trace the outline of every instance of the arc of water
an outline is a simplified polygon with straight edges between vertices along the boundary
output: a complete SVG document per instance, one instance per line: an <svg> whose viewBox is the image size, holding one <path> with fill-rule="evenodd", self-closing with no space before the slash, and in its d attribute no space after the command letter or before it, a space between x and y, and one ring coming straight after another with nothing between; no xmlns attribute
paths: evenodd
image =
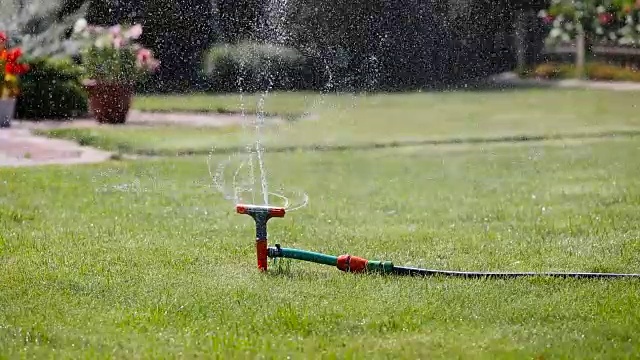
<svg viewBox="0 0 640 360"><path fill-rule="evenodd" d="M246 119L246 111L244 101L244 93L243 82L245 74L245 64L242 58L240 61L240 70L238 78L238 86L240 94L241 123L243 130L246 136L248 133L248 127L244 119ZM249 142L246 147L246 150L248 154L248 161L250 170L249 181L251 185L252 189L251 190L252 202L255 203L255 193L253 188L255 184L255 177L254 156L252 147Z"/></svg>
<svg viewBox="0 0 640 360"><path fill-rule="evenodd" d="M264 102L269 90L268 88L261 96L259 101L258 108L258 112L256 124L255 129L256 133L255 148L257 154L257 158L259 166L261 186L262 193L263 197L264 205L269 205L269 193L268 189L267 176L264 162L264 150L261 139L262 135L261 129L264 124L264 119L265 115L264 108Z"/></svg>
<svg viewBox="0 0 640 360"><path fill-rule="evenodd" d="M248 142L245 148L246 155L240 159L240 163L231 176L231 184L225 183L225 169L232 163L232 157L218 166L214 176L212 172L210 161L212 157L208 158L209 172L212 177L215 188L223 194L225 198L240 202L245 192L251 192L251 202L256 204L258 192L261 193L263 205L269 205L271 196L282 200L284 207L291 211L304 207L308 204L309 198L305 192L297 192L296 196L302 197L298 204L292 204L291 199L283 193L269 190L268 175L264 159L265 149L263 142L263 130L266 118L265 105L266 100L274 86L274 75L266 68L262 74L266 79L267 85L265 90L260 94L257 105L257 112L255 116L251 116L252 120L248 119L245 106L244 82L246 74L246 63L241 60L240 65L240 73L237 80L237 84L240 92L240 108L242 120L241 124L244 135L253 137L253 141ZM288 0L270 0L266 3L268 16L264 32L271 43L283 44L286 39L286 31L285 26ZM323 92L322 96L329 91L333 83L333 75L328 64L324 64L329 74L329 81ZM248 174L248 182L242 180L243 174ZM232 189L226 189L229 184ZM242 154L235 154L239 158ZM313 106L317 106L317 101Z"/></svg>

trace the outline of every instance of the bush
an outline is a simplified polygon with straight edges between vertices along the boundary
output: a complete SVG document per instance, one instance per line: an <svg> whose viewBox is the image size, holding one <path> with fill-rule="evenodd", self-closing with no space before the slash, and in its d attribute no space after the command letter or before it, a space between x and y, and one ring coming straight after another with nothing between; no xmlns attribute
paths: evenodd
<svg viewBox="0 0 640 360"><path fill-rule="evenodd" d="M593 62L585 65L586 78L591 80L602 81L629 81L640 82L640 73L637 69L599 62ZM575 78L577 74L575 65L571 64L553 63L545 63L539 65L526 75L538 78L547 79L566 79Z"/></svg>
<svg viewBox="0 0 640 360"><path fill-rule="evenodd" d="M218 45L212 48L207 55L204 67L205 72L209 78L210 87L217 91L228 92L239 91L241 85L243 91L253 92L267 89L278 90L286 90L306 88L311 71L306 58L295 49L275 45L250 43L246 43ZM238 79L242 79L241 84Z"/></svg>
<svg viewBox="0 0 640 360"><path fill-rule="evenodd" d="M601 63L591 63L586 66L587 77L594 80L607 81L632 81L636 82L640 81L640 72L636 69Z"/></svg>
<svg viewBox="0 0 640 360"><path fill-rule="evenodd" d="M57 60L46 58L40 58L29 61L31 70L21 78L21 90L16 109L16 117L22 119L64 119L87 114L88 105L87 96L81 84L81 70L69 60Z"/></svg>
<svg viewBox="0 0 640 360"><path fill-rule="evenodd" d="M574 66L569 64L546 63L538 66L533 70L532 74L534 77L546 79L560 79L571 78L575 77L576 72Z"/></svg>

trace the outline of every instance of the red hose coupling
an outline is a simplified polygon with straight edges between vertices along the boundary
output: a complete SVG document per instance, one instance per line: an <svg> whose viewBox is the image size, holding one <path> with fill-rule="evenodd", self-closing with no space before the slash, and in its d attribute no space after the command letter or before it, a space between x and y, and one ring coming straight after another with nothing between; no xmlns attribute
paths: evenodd
<svg viewBox="0 0 640 360"><path fill-rule="evenodd" d="M268 257L268 249L267 240L265 239L258 239L257 241L256 239L257 261L257 265L259 270L263 272L267 271Z"/></svg>
<svg viewBox="0 0 640 360"><path fill-rule="evenodd" d="M338 257L337 264L337 268L343 271L356 273L365 272L367 269L368 260L363 258L358 257L349 255L342 255Z"/></svg>

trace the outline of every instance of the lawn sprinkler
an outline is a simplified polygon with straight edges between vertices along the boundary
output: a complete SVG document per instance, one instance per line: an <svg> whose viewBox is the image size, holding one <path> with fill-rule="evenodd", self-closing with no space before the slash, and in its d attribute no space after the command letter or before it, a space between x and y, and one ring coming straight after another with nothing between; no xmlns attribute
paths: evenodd
<svg viewBox="0 0 640 360"><path fill-rule="evenodd" d="M595 273L573 272L569 273L549 272L478 272L438 270L396 266L390 261L376 261L350 255L333 256L315 252L290 248L282 248L279 243L272 247L268 247L267 224L271 218L284 218L287 209L280 207L257 205L237 204L236 209L237 213L251 216L255 220L256 230L256 240L257 262L258 269L262 272L267 272L268 258L286 258L333 266L344 272L357 273L373 273L418 276L432 276L437 275L470 278L513 278L539 276L569 278L640 278L640 274L608 273Z"/></svg>
<svg viewBox="0 0 640 360"><path fill-rule="evenodd" d="M236 208L237 213L249 215L254 219L256 228L256 241L257 261L258 269L261 271L266 271L267 269L268 256L267 223L270 219L275 217L280 218L284 217L286 212L285 208L279 207L252 205L238 204Z"/></svg>

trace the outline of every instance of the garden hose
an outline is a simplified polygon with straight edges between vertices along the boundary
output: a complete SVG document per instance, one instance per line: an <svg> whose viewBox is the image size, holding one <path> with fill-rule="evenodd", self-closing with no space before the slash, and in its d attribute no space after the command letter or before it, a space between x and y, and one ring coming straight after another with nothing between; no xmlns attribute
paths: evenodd
<svg viewBox="0 0 640 360"><path fill-rule="evenodd" d="M282 248L279 243L272 247L267 247L267 223L269 219L284 217L286 212L284 208L268 206L237 204L236 209L237 213L249 215L254 219L256 226L256 247L258 267L260 271L266 271L268 258L276 259L285 258L298 260L337 267L341 271L353 273L368 273L391 274L409 276L442 276L472 278L508 278L531 277L535 276L542 277L579 278L640 278L640 274L570 272L566 273L554 272L478 272L439 270L427 269L410 267L396 266L390 261L376 261L350 255L333 256L315 252L290 248Z"/></svg>
<svg viewBox="0 0 640 360"><path fill-rule="evenodd" d="M433 276L437 275L470 278L512 278L537 276L548 277L577 278L620 278L625 277L640 278L640 274L602 273L594 273L572 272L567 273L553 272L477 272L424 269L411 267L395 266L391 261L374 261L354 256L348 255L333 256L302 250L287 248L283 248L277 243L274 247L268 247L268 256L271 258L286 258L333 266L345 272L360 273L374 273L417 276Z"/></svg>

